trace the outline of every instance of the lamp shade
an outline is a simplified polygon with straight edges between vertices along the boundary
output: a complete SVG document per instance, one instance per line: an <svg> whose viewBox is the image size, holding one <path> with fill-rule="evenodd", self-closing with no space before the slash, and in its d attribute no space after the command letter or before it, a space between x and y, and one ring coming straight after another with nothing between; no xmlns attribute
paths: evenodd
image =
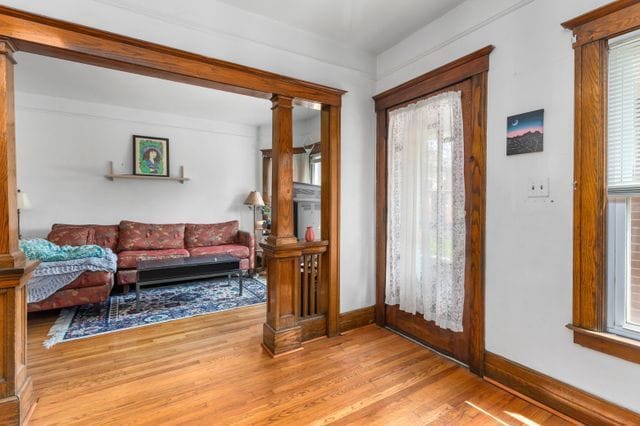
<svg viewBox="0 0 640 426"><path fill-rule="evenodd" d="M260 207L265 205L265 204L262 197L260 193L256 191L252 191L248 196L244 202L245 205L252 206Z"/></svg>
<svg viewBox="0 0 640 426"><path fill-rule="evenodd" d="M26 193L22 192L18 192L17 195L17 208L21 210L27 210L31 209L32 205Z"/></svg>

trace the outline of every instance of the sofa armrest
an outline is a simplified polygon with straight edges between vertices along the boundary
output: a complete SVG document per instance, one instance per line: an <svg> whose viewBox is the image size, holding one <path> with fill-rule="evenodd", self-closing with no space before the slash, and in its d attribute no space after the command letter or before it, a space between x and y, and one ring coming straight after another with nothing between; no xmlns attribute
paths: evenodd
<svg viewBox="0 0 640 426"><path fill-rule="evenodd" d="M237 236L237 244L243 245L249 248L249 269L251 270L255 269L255 239L254 235L250 232L239 230Z"/></svg>

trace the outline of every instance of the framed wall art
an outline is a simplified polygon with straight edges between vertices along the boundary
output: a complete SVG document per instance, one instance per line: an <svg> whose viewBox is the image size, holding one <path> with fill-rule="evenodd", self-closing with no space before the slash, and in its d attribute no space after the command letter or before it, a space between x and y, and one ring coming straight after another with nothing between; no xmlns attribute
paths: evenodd
<svg viewBox="0 0 640 426"><path fill-rule="evenodd" d="M133 161L134 167L133 174L136 175L150 176L169 177L169 139L165 138L153 137L133 135Z"/></svg>
<svg viewBox="0 0 640 426"><path fill-rule="evenodd" d="M543 109L512 116L507 118L507 156L513 155L537 152L543 152L544 120L544 111Z"/></svg>

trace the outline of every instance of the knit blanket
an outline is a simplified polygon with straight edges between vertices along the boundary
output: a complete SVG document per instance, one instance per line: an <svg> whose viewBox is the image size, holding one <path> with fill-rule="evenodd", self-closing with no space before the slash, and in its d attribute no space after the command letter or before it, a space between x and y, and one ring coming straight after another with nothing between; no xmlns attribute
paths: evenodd
<svg viewBox="0 0 640 426"><path fill-rule="evenodd" d="M37 302L46 299L60 289L68 285L85 271L99 271L116 272L117 262L117 256L109 249L102 249L105 257L89 257L57 261L44 261L36 268L27 286L28 292L28 303Z"/></svg>
<svg viewBox="0 0 640 426"><path fill-rule="evenodd" d="M76 259L89 258L93 257L98 258L105 258L106 254L102 247L95 245L71 246L60 246L44 239L34 239L30 240L19 240L19 247L30 260L38 260L41 262L66 261Z"/></svg>

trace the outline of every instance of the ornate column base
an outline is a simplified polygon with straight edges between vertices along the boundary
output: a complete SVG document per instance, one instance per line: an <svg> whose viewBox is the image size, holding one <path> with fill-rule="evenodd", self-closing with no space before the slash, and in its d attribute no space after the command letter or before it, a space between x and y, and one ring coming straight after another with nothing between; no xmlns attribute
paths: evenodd
<svg viewBox="0 0 640 426"><path fill-rule="evenodd" d="M269 324L265 323L263 325L263 346L272 357L276 357L298 351L303 349L302 344L302 328L299 326L295 326L286 329L274 330Z"/></svg>
<svg viewBox="0 0 640 426"><path fill-rule="evenodd" d="M24 424L35 408L36 404L36 400L32 382L30 377L27 377L21 389L17 391L17 395L0 400L0 424L7 425L17 425Z"/></svg>
<svg viewBox="0 0 640 426"><path fill-rule="evenodd" d="M27 296L26 285L33 270L37 266L38 262L27 262L25 268L10 268L0 269L0 334L2 338L0 342L0 424L15 425L23 424L35 407L35 397L32 382L27 370L26 340L27 336L26 322L27 318Z"/></svg>
<svg viewBox="0 0 640 426"><path fill-rule="evenodd" d="M267 262L267 317L263 329L263 346L273 357L302 348L302 334L301 327L296 324L299 316L299 300L300 262L301 248L297 244L286 246L275 246L268 243L262 245Z"/></svg>

